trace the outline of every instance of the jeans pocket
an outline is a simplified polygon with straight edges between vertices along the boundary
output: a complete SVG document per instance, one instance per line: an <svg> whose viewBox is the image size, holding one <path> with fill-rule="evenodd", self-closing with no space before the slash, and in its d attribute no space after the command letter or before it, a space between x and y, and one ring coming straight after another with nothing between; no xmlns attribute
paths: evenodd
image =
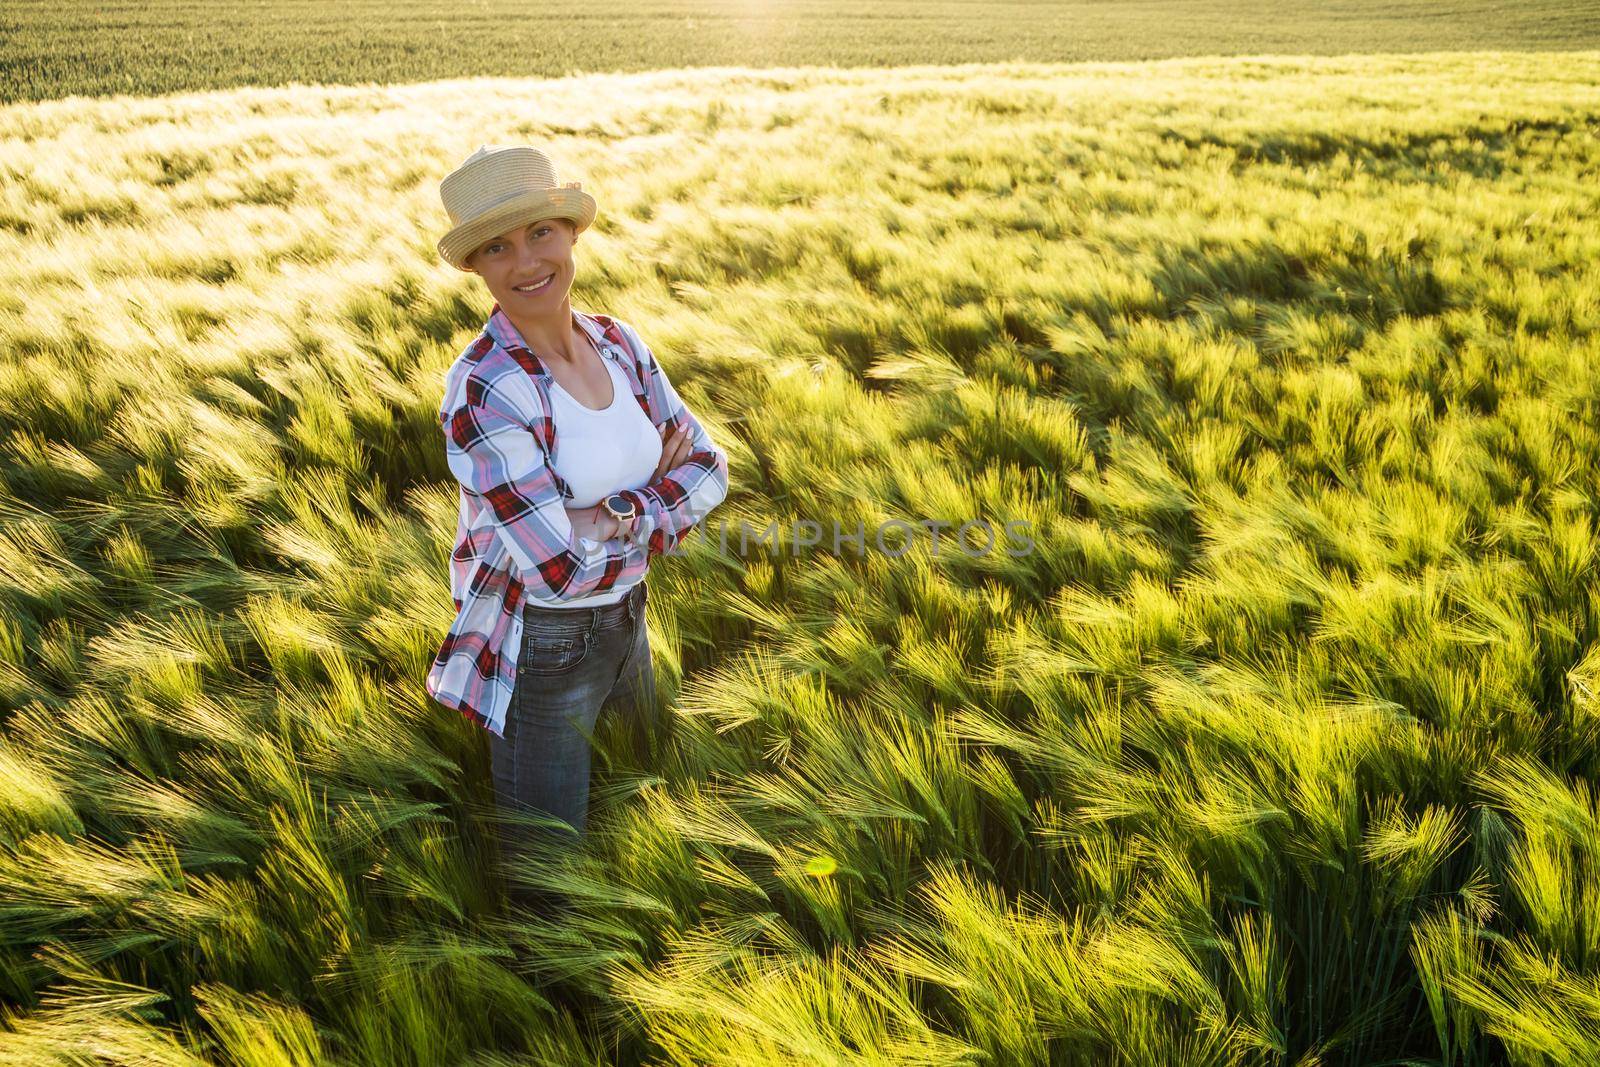
<svg viewBox="0 0 1600 1067"><path fill-rule="evenodd" d="M546 676L564 674L576 668L589 653L591 641L588 631L568 632L546 632L536 628L530 628L518 664L518 674Z"/></svg>

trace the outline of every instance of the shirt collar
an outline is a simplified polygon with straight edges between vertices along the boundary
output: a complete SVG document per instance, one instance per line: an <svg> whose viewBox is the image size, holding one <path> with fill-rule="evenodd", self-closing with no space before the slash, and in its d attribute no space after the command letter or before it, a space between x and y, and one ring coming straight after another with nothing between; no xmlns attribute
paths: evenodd
<svg viewBox="0 0 1600 1067"><path fill-rule="evenodd" d="M529 372L543 378L550 378L551 374L542 361L529 347L513 323L496 301L491 311L485 329L496 344L520 359ZM590 316L574 308L570 310L574 323L582 329L602 356L622 365L622 353L617 345L604 336L603 328Z"/></svg>

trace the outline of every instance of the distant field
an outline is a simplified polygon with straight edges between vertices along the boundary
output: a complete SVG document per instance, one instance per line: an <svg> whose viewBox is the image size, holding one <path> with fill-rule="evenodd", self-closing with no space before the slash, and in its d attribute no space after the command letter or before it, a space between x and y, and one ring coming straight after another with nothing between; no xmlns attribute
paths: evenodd
<svg viewBox="0 0 1600 1067"><path fill-rule="evenodd" d="M20 105L0 111L0 1042L9 1064L109 1063L507 1067L511 1063L718 1065L1571 1065L1600 1063L1600 280L1594 180L1600 171L1600 52L944 70L687 72ZM490 306L477 281L437 262L438 180L481 141L538 142L599 198L599 219L579 244L575 305L632 321L732 457L725 523L1022 520L1036 550L973 555L918 535L903 555L793 545L726 553L709 530L651 568L651 641L676 734L653 756L603 719L587 849L515 871L490 861L482 733L425 697L421 678L452 616L446 568L457 502L435 415L444 371ZM575 903L560 922L496 909L502 879L554 885Z"/></svg>
<svg viewBox="0 0 1600 1067"><path fill-rule="evenodd" d="M1132 60L1202 55L1390 53L1492 49L1559 50L1600 48L1600 5L1562 0L1391 0L992 0L873 0L609 0L551 11L510 0L360 0L330 4L314 0L159 0L142 4L9 0L0 7L0 102L115 93L154 94L245 85L403 83L472 76L551 76L579 72L636 71L687 66L890 66L1008 61Z"/></svg>

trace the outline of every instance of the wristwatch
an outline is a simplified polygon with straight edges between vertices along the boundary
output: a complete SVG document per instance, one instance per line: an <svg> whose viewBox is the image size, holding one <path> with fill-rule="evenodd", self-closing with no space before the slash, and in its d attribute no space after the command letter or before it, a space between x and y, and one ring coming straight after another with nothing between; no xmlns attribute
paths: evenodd
<svg viewBox="0 0 1600 1067"><path fill-rule="evenodd" d="M609 513L620 522L625 522L636 514L637 510L632 500L620 493L614 493L604 498L602 504Z"/></svg>
<svg viewBox="0 0 1600 1067"><path fill-rule="evenodd" d="M623 539L632 543L634 530L628 521L637 515L637 509L631 498L620 493L615 493L605 497L600 504L618 521Z"/></svg>

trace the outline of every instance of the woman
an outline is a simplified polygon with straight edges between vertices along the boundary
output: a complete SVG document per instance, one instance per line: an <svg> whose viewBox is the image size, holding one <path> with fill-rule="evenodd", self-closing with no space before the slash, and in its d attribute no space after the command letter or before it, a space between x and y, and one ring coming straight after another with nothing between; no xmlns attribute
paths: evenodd
<svg viewBox="0 0 1600 1067"><path fill-rule="evenodd" d="M541 825L576 842L586 830L591 735L601 708L615 704L636 714L647 741L658 739L662 728L644 614L648 562L671 548L727 494L727 456L678 397L652 352L626 322L570 308L574 245L596 216L596 203L577 183L557 184L550 160L535 147L481 147L443 181L439 189L453 226L437 244L441 256L456 268L478 274L496 302L483 329L448 369L440 415L449 467L460 483L460 515L450 575L457 616L427 676L429 694L487 728L496 801L500 807L555 818ZM508 855L526 850L537 827L519 823L499 827Z"/></svg>

